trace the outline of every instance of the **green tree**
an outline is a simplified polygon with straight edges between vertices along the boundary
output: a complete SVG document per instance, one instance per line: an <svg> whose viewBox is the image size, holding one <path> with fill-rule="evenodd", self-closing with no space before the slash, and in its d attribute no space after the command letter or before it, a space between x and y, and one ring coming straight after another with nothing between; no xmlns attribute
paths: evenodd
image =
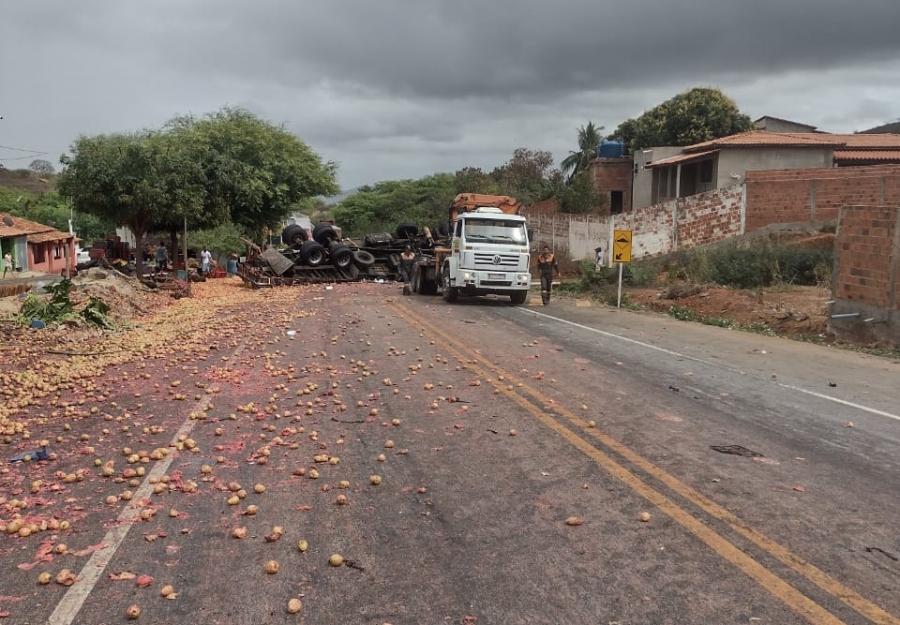
<svg viewBox="0 0 900 625"><path fill-rule="evenodd" d="M220 254L239 253L245 248L241 240L242 228L226 220L210 228L188 231L188 243L190 247L199 248L207 247L210 251Z"/></svg>
<svg viewBox="0 0 900 625"><path fill-rule="evenodd" d="M532 150L522 147L515 150L511 159L491 172L491 176L497 183L503 194L512 195L525 204L548 198L553 190L549 182L553 160L552 154L548 151Z"/></svg>
<svg viewBox="0 0 900 625"><path fill-rule="evenodd" d="M257 235L263 228L273 226L286 217L295 203L303 198L338 193L334 163L324 161L301 140L286 130L239 108L225 108L202 118L180 117L170 121L166 128L182 142L189 144L203 167L205 213L210 216L228 214L232 222Z"/></svg>
<svg viewBox="0 0 900 625"><path fill-rule="evenodd" d="M0 188L0 211L53 227L64 232L68 231L70 218L74 229L79 238L86 242L102 238L116 226L93 215L71 210L70 205L55 192L36 193Z"/></svg>
<svg viewBox="0 0 900 625"><path fill-rule="evenodd" d="M631 151L654 146L685 146L752 129L751 119L739 111L736 104L719 90L714 88L693 88L670 99L645 112L639 117L625 121L610 135L625 142Z"/></svg>
<svg viewBox="0 0 900 625"><path fill-rule="evenodd" d="M173 215L184 215L201 208L203 201L202 179L198 175L198 165L185 150L179 150L165 138L155 133L142 132L130 134L116 134L79 137L71 148L71 155L65 155L60 159L65 167L59 179L59 193L70 201L76 210L128 227L135 236L137 273L143 274L143 241L146 234L160 224L169 222Z"/></svg>
<svg viewBox="0 0 900 625"><path fill-rule="evenodd" d="M448 207L456 193L456 176L442 173L429 176L416 180L397 180L380 182L370 186L364 186L334 207L332 212L337 223L349 233L357 235L376 230L391 230L401 223L414 223L427 226L446 220Z"/></svg>
<svg viewBox="0 0 900 625"><path fill-rule="evenodd" d="M504 190L496 179L481 169L476 167L466 167L455 172L455 189L456 193L473 193L496 194L504 194Z"/></svg>
<svg viewBox="0 0 900 625"><path fill-rule="evenodd" d="M568 176L568 181L571 182L578 173L587 169L590 162L596 155L596 151L602 140L601 132L603 127L597 127L590 120L586 125L578 128L577 135L578 151L570 151L569 155L561 162L561 171Z"/></svg>
<svg viewBox="0 0 900 625"><path fill-rule="evenodd" d="M562 211L569 213L591 213L604 204L604 199L597 191L591 179L591 173L588 169L577 173L559 192L557 196Z"/></svg>

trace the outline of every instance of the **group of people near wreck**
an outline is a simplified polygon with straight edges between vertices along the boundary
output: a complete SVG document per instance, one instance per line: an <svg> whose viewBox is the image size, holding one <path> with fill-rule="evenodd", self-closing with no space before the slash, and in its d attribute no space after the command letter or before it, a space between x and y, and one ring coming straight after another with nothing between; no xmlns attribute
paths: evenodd
<svg viewBox="0 0 900 625"><path fill-rule="evenodd" d="M153 260L156 273L169 271L170 261L169 253L164 241L160 241L158 245L152 252L152 257L149 250L145 249L144 259L147 261ZM199 255L199 259L200 263L198 269L199 273L204 276L208 276L216 264L213 258L213 255L207 247L203 247Z"/></svg>

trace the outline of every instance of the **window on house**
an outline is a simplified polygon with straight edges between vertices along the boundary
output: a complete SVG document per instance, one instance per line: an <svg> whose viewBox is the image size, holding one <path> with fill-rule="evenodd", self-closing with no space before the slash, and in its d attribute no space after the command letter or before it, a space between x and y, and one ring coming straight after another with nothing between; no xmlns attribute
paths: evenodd
<svg viewBox="0 0 900 625"><path fill-rule="evenodd" d="M39 264L44 263L46 259L45 254L45 249L43 244L38 244L33 247L34 263Z"/></svg>
<svg viewBox="0 0 900 625"><path fill-rule="evenodd" d="M623 191L610 191L610 214L619 214L623 212L624 206L624 195Z"/></svg>
<svg viewBox="0 0 900 625"><path fill-rule="evenodd" d="M62 258L62 246L58 244L54 246L54 259L58 259Z"/></svg>

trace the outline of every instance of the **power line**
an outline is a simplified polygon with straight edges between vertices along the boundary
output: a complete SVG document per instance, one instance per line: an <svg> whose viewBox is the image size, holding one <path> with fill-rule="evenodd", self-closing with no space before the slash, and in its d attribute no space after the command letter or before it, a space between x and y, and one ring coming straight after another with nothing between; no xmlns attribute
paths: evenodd
<svg viewBox="0 0 900 625"><path fill-rule="evenodd" d="M0 161L15 161L22 160L33 159L38 156L45 155L48 153L42 152L32 154L28 155L19 157L4 158L0 158Z"/></svg>
<svg viewBox="0 0 900 625"><path fill-rule="evenodd" d="M32 153L39 154L45 154L47 153L38 150L34 150L14 147L10 146L0 145L0 148L15 151Z"/></svg>

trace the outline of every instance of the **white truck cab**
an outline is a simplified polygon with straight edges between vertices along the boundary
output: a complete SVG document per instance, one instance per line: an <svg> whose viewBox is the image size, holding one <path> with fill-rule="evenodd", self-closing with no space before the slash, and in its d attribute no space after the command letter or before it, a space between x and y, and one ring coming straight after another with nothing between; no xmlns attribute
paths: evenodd
<svg viewBox="0 0 900 625"><path fill-rule="evenodd" d="M460 295L483 295L488 294L509 295L514 305L522 304L526 300L531 278L529 271L530 253L528 233L525 217L515 214L508 214L495 207L482 206L458 215L452 224L450 254L445 258L442 266L440 284L444 299L451 303Z"/></svg>

